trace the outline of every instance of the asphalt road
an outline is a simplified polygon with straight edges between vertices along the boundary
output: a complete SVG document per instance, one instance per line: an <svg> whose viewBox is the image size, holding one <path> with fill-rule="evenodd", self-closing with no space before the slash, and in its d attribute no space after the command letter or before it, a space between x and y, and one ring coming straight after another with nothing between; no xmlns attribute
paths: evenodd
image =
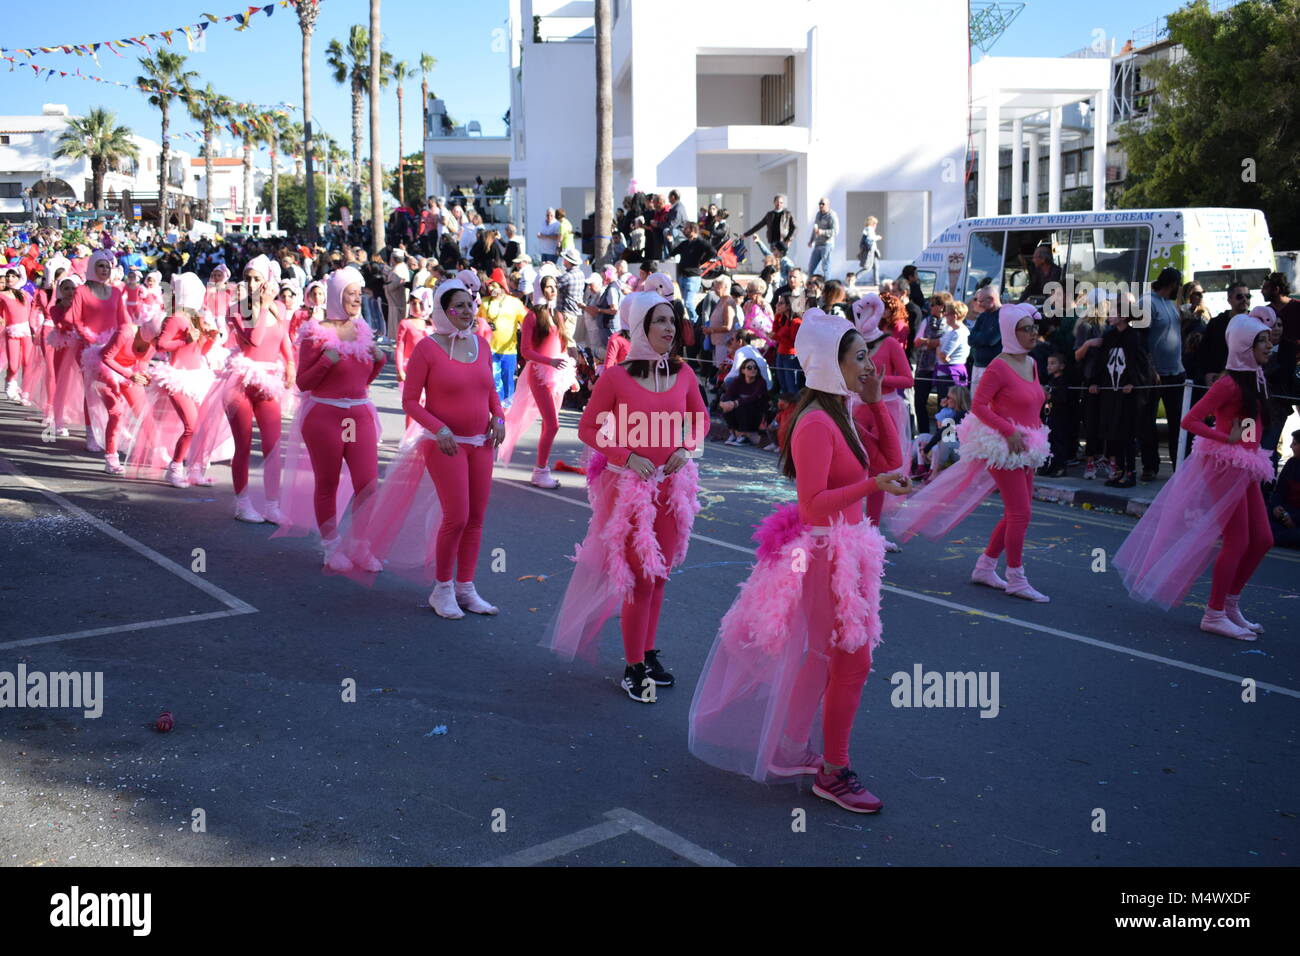
<svg viewBox="0 0 1300 956"><path fill-rule="evenodd" d="M1113 571L1095 572L1096 549L1113 556L1133 520L1036 503L1025 566L1052 604L1034 605L966 583L974 558L1000 513L996 500L976 511L948 542L911 542L887 570L884 634L852 736L855 766L886 807L878 817L852 815L814 797L807 785L762 786L698 762L685 747L691 693L722 616L747 572L750 528L792 491L765 452L711 445L701 465L704 507L688 559L669 584L658 643L680 683L651 707L631 702L616 688L622 667L616 620L607 625L601 668L559 662L537 644L567 582L570 554L590 515L578 475L550 494L528 486L525 466L496 471L478 589L501 608L500 617L442 621L424 606L424 590L386 574L371 589L321 573L315 546L231 519L228 471L217 466L215 488L184 490L108 477L76 438L45 444L31 412L4 402L0 419L0 670L103 672L104 713L93 720L72 709L0 709L0 844L5 865L134 864L458 865L503 862L549 865L1289 865L1296 849L1300 554L1273 551L1246 591L1247 611L1268 629L1254 646L1211 637L1196 630L1209 579L1200 581L1186 606L1167 613L1129 601ZM998 673L999 713L987 720L974 708L894 708L890 674L923 670ZM390 438L400 430L397 395L388 377L377 393ZM576 416L567 412L556 453L577 461ZM490 549L505 548L505 571L488 571ZM160 711L176 715L170 734L152 729ZM1259 683L1255 702L1243 702L1242 678ZM207 567L193 574L194 549L203 549ZM343 701L346 681L355 681L356 702Z"/></svg>

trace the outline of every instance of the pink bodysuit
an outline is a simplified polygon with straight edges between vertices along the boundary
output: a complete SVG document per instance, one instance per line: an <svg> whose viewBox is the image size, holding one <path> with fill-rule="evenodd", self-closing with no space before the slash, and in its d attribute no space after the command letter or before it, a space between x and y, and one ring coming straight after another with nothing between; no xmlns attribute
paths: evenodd
<svg viewBox="0 0 1300 956"><path fill-rule="evenodd" d="M0 314L3 318L7 366L5 375L7 384L15 380L27 366L32 354L32 315L34 311L34 302L30 295L20 292L21 301L9 290L0 291ZM24 380L23 393L27 393L28 385Z"/></svg>
<svg viewBox="0 0 1300 956"><path fill-rule="evenodd" d="M534 312L529 311L524 320L520 335L520 355L530 367L525 369L529 388L541 418L542 427L537 450L537 467L546 468L552 446L559 429L557 402L550 383L553 369L548 360L566 355L558 323L561 319L556 315L552 329L539 345L535 345L536 317Z"/></svg>
<svg viewBox="0 0 1300 956"><path fill-rule="evenodd" d="M241 494L247 486L251 459L253 422L257 424L264 463L276 462L263 470L267 501L278 501L279 483L279 464L274 452L281 438L285 368L292 364L293 357L288 336L288 325L278 304L272 303L268 311L275 316L276 322L248 325L235 313L229 318L229 327L241 351L230 358L226 373L236 380L225 393L225 409L235 446L231 462L232 480L236 495Z"/></svg>
<svg viewBox="0 0 1300 956"><path fill-rule="evenodd" d="M1005 361L993 360L980 379L971 410L979 420L1006 437L1021 429L1039 428L1045 393L1038 381L1036 364L1032 363L1033 380L1025 380ZM984 553L995 560L1006 550L1008 568L1022 567L1024 541L1031 518L1034 469L1027 466L1017 469L990 468L989 473L997 484L1004 505L1004 515L992 533Z"/></svg>
<svg viewBox="0 0 1300 956"><path fill-rule="evenodd" d="M116 455L122 425L127 414L142 407L146 396L143 386L131 380L134 374L147 371L149 360L154 353L153 344L147 344L143 352L135 350L137 327L129 323L119 327L115 336L104 348L100 357L100 366L96 378L95 388L101 396L108 411L105 445L107 455Z"/></svg>
<svg viewBox="0 0 1300 956"><path fill-rule="evenodd" d="M604 455L613 466L624 467L633 452L661 468L679 447L692 452L706 434L707 412L695 375L682 363L673 386L665 392L653 392L621 366L610 366L598 379L579 425L579 439ZM629 554L629 564L637 571L635 587L622 607L621 626L627 662L643 661L645 651L653 649L667 578L650 578L641 573L640 557ZM679 544L678 520L670 509L666 481L660 481L656 491L654 532L663 555L675 554ZM649 441L632 445L625 443L636 436L633 430L638 419L652 423L642 430ZM613 436L602 438L601 424L609 420L612 415ZM531 343L530 331L526 321L523 340ZM621 422L628 434L619 435Z"/></svg>
<svg viewBox="0 0 1300 956"><path fill-rule="evenodd" d="M121 289L112 286L109 297L105 300L99 299L88 284L77 288L68 313L68 320L86 344L92 344L117 328L129 323L125 297Z"/></svg>
<svg viewBox="0 0 1300 956"><path fill-rule="evenodd" d="M489 344L475 335L477 354L473 362L454 361L434 339L425 337L414 347L407 369L402 405L409 418L433 435L446 426L457 438L480 439L489 432L490 421L505 416L494 383ZM434 483L443 512L435 548L436 581L451 581L454 573L459 582L473 582L491 484L494 450L490 437L480 443L458 442L456 455L446 455L434 440L425 440L421 446L428 472ZM456 345L457 354L464 354L465 344Z"/></svg>
<svg viewBox="0 0 1300 956"><path fill-rule="evenodd" d="M308 451L315 480L313 500L318 528L325 539L336 536L336 500L342 465L346 461L355 496L354 511L374 491L378 475L377 443L379 439L377 415L368 397L369 384L377 377L387 359L381 351L376 358L360 339L344 343L330 324L310 322L302 328L296 380L299 390L310 393L314 402L302 420L302 435ZM339 353L336 362L324 353L331 349Z"/></svg>
<svg viewBox="0 0 1300 956"><path fill-rule="evenodd" d="M871 357L881 379L882 404L892 417L894 425L894 453L890 457L892 461L896 456L897 462L889 468L899 468L906 457L902 445L906 439L910 415L901 390L914 386L913 375L903 347L893 335L885 335ZM879 525L884 510L885 492L873 491L867 498L867 513L875 525Z"/></svg>

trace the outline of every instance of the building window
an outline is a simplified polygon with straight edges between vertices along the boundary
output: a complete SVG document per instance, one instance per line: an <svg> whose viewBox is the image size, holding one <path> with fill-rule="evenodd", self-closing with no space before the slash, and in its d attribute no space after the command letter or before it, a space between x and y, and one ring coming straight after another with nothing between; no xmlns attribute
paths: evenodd
<svg viewBox="0 0 1300 956"><path fill-rule="evenodd" d="M9 135L0 135L0 145L10 145L11 141Z"/></svg>
<svg viewBox="0 0 1300 956"><path fill-rule="evenodd" d="M795 118L794 95L794 56L786 56L782 73L761 76L761 125L791 125Z"/></svg>
<svg viewBox="0 0 1300 956"><path fill-rule="evenodd" d="M20 198L22 194L22 187L20 182L4 182L0 184L0 197L5 199Z"/></svg>

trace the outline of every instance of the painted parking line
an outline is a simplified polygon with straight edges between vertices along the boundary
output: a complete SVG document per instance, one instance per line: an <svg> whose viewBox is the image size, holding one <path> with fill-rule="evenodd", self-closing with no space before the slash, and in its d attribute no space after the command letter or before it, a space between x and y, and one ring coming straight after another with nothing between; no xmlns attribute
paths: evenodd
<svg viewBox="0 0 1300 956"><path fill-rule="evenodd" d="M1240 686L1247 676L1234 674L1121 645L1003 614L947 600L894 585L884 584L881 589L889 593L972 615L986 618L1105 650L1177 668L1205 676L1228 681ZM588 502L530 486L519 481L494 476L494 481L525 491L560 500L585 509L591 510ZM753 557L754 549L700 534L691 533L692 539ZM1300 691L1274 684L1256 680L1255 687L1289 697L1300 699Z"/></svg>
<svg viewBox="0 0 1300 956"><path fill-rule="evenodd" d="M0 650L11 648L53 643L204 621L255 613L258 609L91 514L22 472L9 459L0 457L0 472L10 474L21 484L39 493L56 505L133 551L213 598L225 606L226 610L36 637L0 643Z"/></svg>
<svg viewBox="0 0 1300 956"><path fill-rule="evenodd" d="M566 856L608 840L628 834L636 834L699 866L714 867L734 867L735 864L627 809L618 808L604 813L607 821L479 865L486 867L516 867L533 866Z"/></svg>

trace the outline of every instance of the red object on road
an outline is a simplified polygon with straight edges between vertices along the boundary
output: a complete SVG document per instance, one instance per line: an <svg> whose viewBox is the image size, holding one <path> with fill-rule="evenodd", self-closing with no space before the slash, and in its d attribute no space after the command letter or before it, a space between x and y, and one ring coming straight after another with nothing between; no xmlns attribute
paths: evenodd
<svg viewBox="0 0 1300 956"><path fill-rule="evenodd" d="M555 470L562 472L581 474L585 474L584 469L573 466L561 460L557 460L553 466Z"/></svg>
<svg viewBox="0 0 1300 956"><path fill-rule="evenodd" d="M160 732L168 732L174 727L174 719L171 712L163 712L157 719L155 725L155 729Z"/></svg>

